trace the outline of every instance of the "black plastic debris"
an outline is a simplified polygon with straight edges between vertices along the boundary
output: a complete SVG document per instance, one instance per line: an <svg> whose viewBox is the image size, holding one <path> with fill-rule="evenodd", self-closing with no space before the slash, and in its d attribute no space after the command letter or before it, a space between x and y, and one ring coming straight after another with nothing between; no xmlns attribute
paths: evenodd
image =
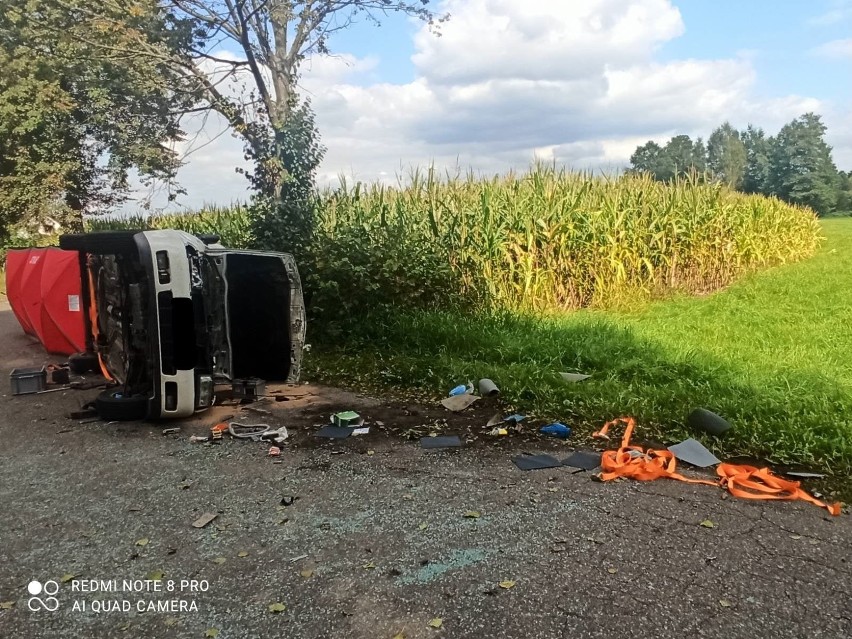
<svg viewBox="0 0 852 639"><path fill-rule="evenodd" d="M345 439L352 435L354 429L349 427L341 427L328 425L330 426L325 426L320 430L314 434L315 437L319 437L333 439Z"/></svg>
<svg viewBox="0 0 852 639"><path fill-rule="evenodd" d="M715 436L719 436L731 429L731 424L726 420L720 416L704 408L697 408L691 412L688 418L688 423L694 428L708 433Z"/></svg>
<svg viewBox="0 0 852 639"><path fill-rule="evenodd" d="M599 453L583 451L576 451L561 463L565 466L587 470L592 470L600 466L601 460L601 454Z"/></svg>
<svg viewBox="0 0 852 639"><path fill-rule="evenodd" d="M463 444L461 440L457 435L449 436L423 437L420 441L422 448L427 449L445 448L456 447L461 447Z"/></svg>
<svg viewBox="0 0 852 639"><path fill-rule="evenodd" d="M554 457L547 455L519 455L511 459L518 468L525 471L543 469L556 468L562 466L562 463Z"/></svg>

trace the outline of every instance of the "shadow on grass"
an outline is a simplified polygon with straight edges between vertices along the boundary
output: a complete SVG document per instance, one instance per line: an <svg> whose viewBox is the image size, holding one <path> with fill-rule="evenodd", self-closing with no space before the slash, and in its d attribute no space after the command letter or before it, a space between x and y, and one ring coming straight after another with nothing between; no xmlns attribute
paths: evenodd
<svg viewBox="0 0 852 639"><path fill-rule="evenodd" d="M483 377L492 378L501 389L503 399L517 409L571 422L582 433L588 434L609 419L623 415L637 416L645 435L669 442L695 435L686 425L687 413L701 405L729 419L735 427L722 439L701 438L722 456L749 456L775 463L817 466L834 474L852 472L852 399L843 385L825 376L799 371L755 373L702 353L699 345L689 353L672 353L662 345L637 336L632 329L600 316L586 316L568 321L520 318L512 316L478 318L436 313L411 315L384 314L359 322L353 332L329 344L320 336L311 337L317 352L310 357L309 368L326 379L342 380L377 387L416 388L437 396L459 383ZM559 375L560 371L588 373L593 377L579 384L566 384Z"/></svg>

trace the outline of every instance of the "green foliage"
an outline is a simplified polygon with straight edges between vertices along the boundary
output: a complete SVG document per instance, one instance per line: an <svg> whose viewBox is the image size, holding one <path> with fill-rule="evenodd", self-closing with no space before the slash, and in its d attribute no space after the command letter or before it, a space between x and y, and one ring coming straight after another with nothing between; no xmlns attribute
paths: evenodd
<svg viewBox="0 0 852 639"><path fill-rule="evenodd" d="M310 264L300 264L305 285L311 295L312 322L337 330L375 308L389 306L422 309L446 308L554 312L585 307L630 306L641 300L676 292L703 293L725 286L748 272L810 256L819 243L817 222L811 212L784 204L777 199L739 194L717 184L703 184L683 178L665 185L646 176L625 176L615 179L595 178L539 166L526 174L483 180L473 178L438 180L433 171L415 172L408 187L346 185L320 198ZM155 217L121 222L126 226L176 227L195 232L218 232L228 246L246 246L257 220L242 207L230 214ZM115 227L114 221L91 220L91 228Z"/></svg>
<svg viewBox="0 0 852 639"><path fill-rule="evenodd" d="M669 442L696 435L686 427L686 415L698 405L717 411L735 426L723 439L703 438L722 457L745 455L779 463L799 463L819 466L841 477L852 471L852 337L848 329L846 273L852 272L852 220L840 219L822 222L826 242L814 258L750 276L711 296L677 298L645 305L635 305L628 311L582 311L545 318L494 313L470 316L453 312L378 312L350 323L343 339L336 342L316 338L310 361L313 375L324 380L417 390L438 397L460 381L488 376L499 385L504 402L540 421L558 419L570 424L581 437L595 431L605 420L627 414L638 417L641 437ZM565 385L559 376L559 371L576 371L593 375L586 383Z"/></svg>
<svg viewBox="0 0 852 639"><path fill-rule="evenodd" d="M837 170L831 157L831 148L824 140L826 129L819 116L812 113L808 113L785 125L773 141L770 154L770 177L768 181L769 191L787 201L808 206L822 214L829 213L836 209L840 181Z"/></svg>
<svg viewBox="0 0 852 639"><path fill-rule="evenodd" d="M747 155L746 148L741 139L739 132L726 121L722 126L713 131L708 139L707 150L707 167L715 179L722 181L731 188L738 189L742 186L747 162Z"/></svg>
<svg viewBox="0 0 852 639"><path fill-rule="evenodd" d="M181 77L164 62L175 50L188 47L192 36L184 24L160 13L156 0L142 0L130 4L108 0L94 4L80 0L25 0L21 2L4 1L0 16L0 149L0 239L15 224L27 218L48 215L79 224L83 213L120 200L131 167L149 179L171 179L180 163L167 143L182 135L177 124L180 111L195 99L182 90ZM160 59L136 55L140 42L159 53Z"/></svg>
<svg viewBox="0 0 852 639"><path fill-rule="evenodd" d="M785 125L775 138L765 136L763 130L749 125L745 132L739 132L726 122L711 134L705 151L700 139L693 145L686 135L674 136L663 148L652 141L638 147L631 157L631 173L648 173L659 181L667 181L678 175L687 175L693 170L700 173L706 167L710 177L744 192L777 196L788 202L810 207L820 215L827 215L839 210L850 200L842 173L838 171L831 158L831 148L824 140L826 128L817 114L808 113Z"/></svg>
<svg viewBox="0 0 852 639"><path fill-rule="evenodd" d="M766 138L764 131L760 128L749 125L745 131L740 136L746 152L746 164L743 177L742 190L747 193L767 193L770 175L770 153L771 147L770 138Z"/></svg>
<svg viewBox="0 0 852 639"><path fill-rule="evenodd" d="M139 215L119 217L96 217L87 219L85 223L86 231L132 229L176 229L195 234L219 234L223 245L235 248L249 248L252 240L251 225L248 206L244 204L233 204L227 208L214 205L205 206L199 211L181 214L159 215Z"/></svg>
<svg viewBox="0 0 852 639"><path fill-rule="evenodd" d="M310 103L306 101L294 109L272 138L258 138L263 141L256 147L247 145L246 154L255 164L255 171L248 176L256 193L251 211L251 219L255 247L288 252L296 256L306 274L312 272L313 257L310 246L314 235L314 220L317 201L314 178L325 151L320 143Z"/></svg>
<svg viewBox="0 0 852 639"><path fill-rule="evenodd" d="M610 306L675 291L702 292L722 287L749 271L809 256L819 242L814 214L773 199L739 194L717 185L705 185L684 178L665 185L644 176L625 176L615 179L594 178L538 166L529 173L488 180L466 179L437 180L433 172L414 174L409 186L397 190L379 185L344 187L325 198L320 211L316 238L317 256L346 237L346 250L357 243L361 252L381 257L405 246L411 263L448 264L454 276L446 286L443 276L427 282L416 271L407 275L408 288L421 291L428 300L448 299L447 286L454 292L448 300L467 307L529 311L556 311L592 306ZM390 281L395 285L378 296L390 300L405 279L388 279L375 273L373 293ZM319 281L332 282L340 277L339 270L327 277L318 267ZM342 290L354 299L361 290Z"/></svg>
<svg viewBox="0 0 852 639"><path fill-rule="evenodd" d="M678 177L684 177L704 172L706 164L706 147L700 138L694 142L686 135L678 135L669 140L664 148L652 141L638 147L630 159L632 173L646 173L661 181L668 181Z"/></svg>

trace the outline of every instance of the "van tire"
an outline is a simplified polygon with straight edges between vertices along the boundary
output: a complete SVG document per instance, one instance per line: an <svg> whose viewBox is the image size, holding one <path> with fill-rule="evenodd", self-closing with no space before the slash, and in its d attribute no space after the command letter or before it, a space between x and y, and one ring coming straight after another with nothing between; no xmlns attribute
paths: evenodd
<svg viewBox="0 0 852 639"><path fill-rule="evenodd" d="M148 398L142 395L124 395L123 390L119 388L106 390L98 395L95 401L95 408L99 416L106 421L132 421L145 419L148 415Z"/></svg>

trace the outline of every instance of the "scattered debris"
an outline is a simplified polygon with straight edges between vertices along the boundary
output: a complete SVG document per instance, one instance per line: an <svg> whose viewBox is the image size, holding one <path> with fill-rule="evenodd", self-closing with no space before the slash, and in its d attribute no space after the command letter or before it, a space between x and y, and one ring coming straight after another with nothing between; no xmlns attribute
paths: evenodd
<svg viewBox="0 0 852 639"><path fill-rule="evenodd" d="M592 470L601 465L601 454L599 453L582 451L576 451L562 462L563 465L575 468L579 468L585 470Z"/></svg>
<svg viewBox="0 0 852 639"><path fill-rule="evenodd" d="M481 513L478 511L473 510L469 510L465 512L463 516L464 518L477 519L481 517Z"/></svg>
<svg viewBox="0 0 852 639"><path fill-rule="evenodd" d="M244 558L248 556L250 552L246 551L240 551L237 556L241 558Z"/></svg>
<svg viewBox="0 0 852 639"><path fill-rule="evenodd" d="M226 432L230 427L225 423L218 423L211 428L211 441L222 441L224 432Z"/></svg>
<svg viewBox="0 0 852 639"><path fill-rule="evenodd" d="M303 570L300 572L300 576L306 579L308 579L312 577L315 571L311 570Z"/></svg>
<svg viewBox="0 0 852 639"><path fill-rule="evenodd" d="M513 588L516 584L516 582L512 580L505 580L498 583L499 587L503 589L508 589L506 590Z"/></svg>
<svg viewBox="0 0 852 639"><path fill-rule="evenodd" d="M280 505L287 507L292 505L295 502L296 498L295 496L288 495L284 495L280 501Z"/></svg>
<svg viewBox="0 0 852 639"><path fill-rule="evenodd" d="M541 469L556 468L562 466L562 463L554 457L547 455L529 455L528 454L515 456L512 460L518 468L525 471Z"/></svg>
<svg viewBox="0 0 852 639"><path fill-rule="evenodd" d="M701 521L699 525L702 527L709 528L715 528L715 526L714 522L709 519L704 519L706 520Z"/></svg>
<svg viewBox="0 0 852 639"><path fill-rule="evenodd" d="M223 564L227 561L225 557L220 557L213 558L212 562L217 564L219 565Z"/></svg>
<svg viewBox="0 0 852 639"><path fill-rule="evenodd" d="M506 428L496 427L491 430L488 434L492 436L504 436L508 434L508 430Z"/></svg>
<svg viewBox="0 0 852 639"><path fill-rule="evenodd" d="M48 367L49 373L49 384L62 385L69 384L70 380L69 369L61 366L52 365Z"/></svg>
<svg viewBox="0 0 852 639"><path fill-rule="evenodd" d="M253 401L266 395L266 384L264 380L257 378L245 378L241 379L234 379L232 382L232 389L234 397Z"/></svg>
<svg viewBox="0 0 852 639"><path fill-rule="evenodd" d="M270 431L270 427L266 424L246 424L235 422L231 422L228 427L228 431L231 436L237 439L248 439L254 441L260 441L263 435Z"/></svg>
<svg viewBox="0 0 852 639"><path fill-rule="evenodd" d="M304 554L299 556L294 557L289 560L292 563L308 558L309 556L308 554Z"/></svg>
<svg viewBox="0 0 852 639"><path fill-rule="evenodd" d="M262 440L268 440L270 439L274 442L279 445L283 444L289 437L289 434L286 427L282 426L277 429L271 429L260 436Z"/></svg>
<svg viewBox="0 0 852 639"><path fill-rule="evenodd" d="M356 428L352 429L352 436L358 436L365 435L369 434L371 428L367 427L358 427L360 428Z"/></svg>
<svg viewBox="0 0 852 639"><path fill-rule="evenodd" d="M704 468L717 465L722 462L718 458L698 441L694 439L690 438L678 444L668 447L668 450L679 460L698 467Z"/></svg>
<svg viewBox="0 0 852 639"><path fill-rule="evenodd" d="M448 396L452 397L453 396L457 396L462 395L466 393L467 389L466 385L460 384L449 391Z"/></svg>
<svg viewBox="0 0 852 639"><path fill-rule="evenodd" d="M267 456L272 457L279 457L281 454L281 448L277 446L271 446L267 452Z"/></svg>
<svg viewBox="0 0 852 639"><path fill-rule="evenodd" d="M208 628L205 632L205 638L213 639L217 638L219 634L219 630L214 627L210 627L212 628Z"/></svg>
<svg viewBox="0 0 852 639"><path fill-rule="evenodd" d="M583 381L591 377L591 375L584 374L574 373L561 372L560 374L564 381L568 383L575 383Z"/></svg>
<svg viewBox="0 0 852 639"><path fill-rule="evenodd" d="M432 628L439 629L442 627L442 618L440 618L436 617L431 620L428 625Z"/></svg>
<svg viewBox="0 0 852 639"><path fill-rule="evenodd" d="M174 427L172 428L166 428L162 430L162 435L180 434L181 430L179 427Z"/></svg>
<svg viewBox="0 0 852 639"><path fill-rule="evenodd" d="M567 439L571 434L571 429L563 424L558 422L541 427L539 430L542 434L563 439Z"/></svg>
<svg viewBox="0 0 852 639"><path fill-rule="evenodd" d="M322 429L314 434L315 437L334 439L343 439L347 438L353 434L354 428L327 425L322 428Z"/></svg>
<svg viewBox="0 0 852 639"><path fill-rule="evenodd" d="M715 413L703 408L697 408L690 413L688 417L688 422L690 426L698 430L701 430L715 436L720 436L732 428L731 424L726 420Z"/></svg>
<svg viewBox="0 0 852 639"><path fill-rule="evenodd" d="M206 526L218 517L218 513L211 513L209 512L202 515L192 523L192 526L196 528L203 528Z"/></svg>
<svg viewBox="0 0 852 639"><path fill-rule="evenodd" d="M748 499L765 500L803 500L825 509L833 516L839 516L841 512L841 503L830 504L820 501L817 494L811 495L800 488L800 482L782 479L773 474L769 469L720 462L716 470L719 480L715 481L686 477L676 472L675 454L670 450L650 450L646 452L629 444L636 423L633 417L621 417L606 423L599 432L592 434L597 438L608 438L607 430L622 421L626 426L619 449L605 451L602 456L603 472L591 478L600 481L607 481L627 477L645 481L666 478L697 484L703 484L725 487L732 496ZM634 451L642 453L637 457L633 457L629 453Z"/></svg>
<svg viewBox="0 0 852 639"><path fill-rule="evenodd" d="M269 612L274 613L278 613L283 612L286 608L285 604L281 603L273 603L268 606Z"/></svg>
<svg viewBox="0 0 852 639"><path fill-rule="evenodd" d="M149 544L149 539L147 538L141 538L135 542L135 545L143 547Z"/></svg>
<svg viewBox="0 0 852 639"><path fill-rule="evenodd" d="M500 423L505 421L500 413L497 413L492 416L487 423L485 428L491 428L495 426Z"/></svg>
<svg viewBox="0 0 852 639"><path fill-rule="evenodd" d="M784 475L801 479L821 479L825 477L825 474L809 472L793 471L788 471L783 473Z"/></svg>
<svg viewBox="0 0 852 639"><path fill-rule="evenodd" d="M480 399L478 396L467 394L463 394L461 395L452 396L442 400L441 403L444 407L454 412L459 412L467 408Z"/></svg>
<svg viewBox="0 0 852 639"><path fill-rule="evenodd" d="M205 443L210 441L210 437L192 435L189 439L190 443Z"/></svg>
<svg viewBox="0 0 852 639"><path fill-rule="evenodd" d="M504 422L507 422L517 424L526 419L528 417L525 415L517 414L513 414L503 419Z"/></svg>
<svg viewBox="0 0 852 639"><path fill-rule="evenodd" d="M608 574L616 574L618 571L618 569L614 567L608 567L607 570Z"/></svg>
<svg viewBox="0 0 852 639"><path fill-rule="evenodd" d="M331 422L334 426L341 427L355 427L360 426L364 423L364 419L357 413L353 411L343 411L331 416Z"/></svg>
<svg viewBox="0 0 852 639"><path fill-rule="evenodd" d="M494 382L491 379L486 378L480 379L478 385L480 396L485 397L493 397L499 395L500 391Z"/></svg>
<svg viewBox="0 0 852 639"><path fill-rule="evenodd" d="M422 448L427 449L445 448L454 447L461 447L463 444L460 438L455 435L450 436L445 436L423 437L420 441Z"/></svg>

